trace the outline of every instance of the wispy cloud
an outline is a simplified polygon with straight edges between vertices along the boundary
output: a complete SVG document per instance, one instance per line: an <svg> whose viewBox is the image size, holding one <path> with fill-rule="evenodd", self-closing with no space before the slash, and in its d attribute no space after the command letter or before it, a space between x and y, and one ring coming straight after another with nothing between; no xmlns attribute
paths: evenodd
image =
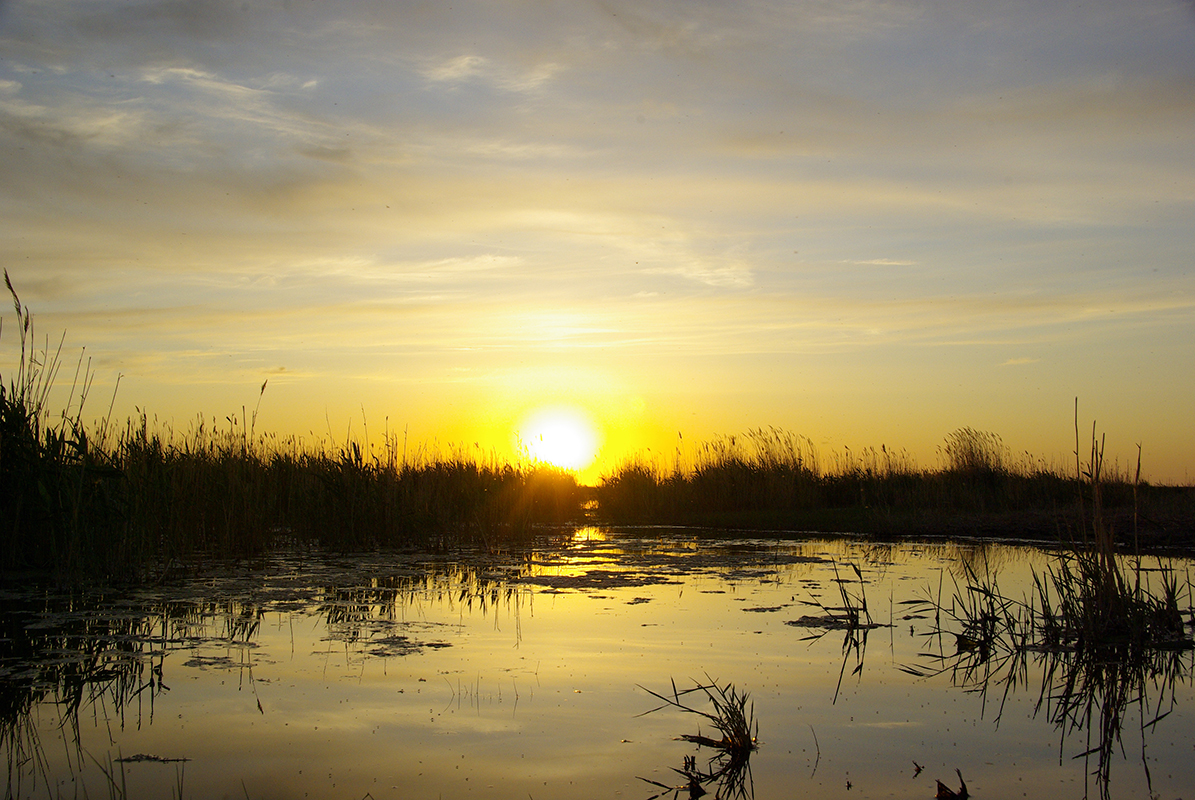
<svg viewBox="0 0 1195 800"><path fill-rule="evenodd" d="M528 69L521 69L498 63L480 55L459 55L448 59L431 62L420 68L420 74L429 81L436 84L457 84L475 82L507 92L531 92L541 88L550 81L562 70L561 65L552 62L537 64Z"/></svg>

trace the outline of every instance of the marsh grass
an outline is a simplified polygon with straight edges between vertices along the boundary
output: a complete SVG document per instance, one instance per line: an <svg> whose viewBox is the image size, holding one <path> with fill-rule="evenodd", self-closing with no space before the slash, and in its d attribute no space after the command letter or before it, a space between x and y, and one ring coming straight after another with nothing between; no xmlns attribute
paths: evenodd
<svg viewBox="0 0 1195 800"><path fill-rule="evenodd" d="M682 524L766 530L838 531L900 535L1012 535L1053 541L1070 531L1085 536L1091 533L1089 502L1081 497L1076 476L1066 465L1013 454L996 434L963 427L946 435L936 468L920 467L908 453L882 446L855 451L848 448L824 456L807 438L769 427L699 445L688 460L678 455L669 467L644 457L630 459L603 478L595 490L600 518L614 524ZM1136 533L1141 542L1189 541L1195 534L1195 493L1188 487L1149 486L1124 466L1100 462L1100 504L1108 511L1107 520L1130 520L1116 532L1122 537Z"/></svg>
<svg viewBox="0 0 1195 800"><path fill-rule="evenodd" d="M1120 552L1103 504L1103 440L1093 428L1088 461L1084 466L1076 448L1076 484L1087 527L1069 533L1044 574L1034 574L1031 594L1021 599L1010 598L999 587L993 572L964 563L962 581L955 579L952 596L946 600L940 584L936 597L927 596L923 606L934 614L935 626L929 634L937 649L922 654L923 664L903 667L906 672L923 678L948 673L955 684L981 694L986 708L990 691L998 693L997 722L1009 693L1029 682L1031 672L1041 675L1037 711L1044 711L1059 732L1060 759L1068 736L1083 735L1085 748L1073 757L1085 759L1101 798L1109 798L1113 757L1122 746L1122 729L1130 707L1140 720L1142 766L1151 784L1145 737L1173 709L1176 685L1195 670L1193 598L1190 578L1159 557L1149 568L1138 551L1127 557Z"/></svg>
<svg viewBox="0 0 1195 800"><path fill-rule="evenodd" d="M639 715L643 716L665 709L672 709L698 716L710 724L719 738L714 738L701 733L680 735L680 739L715 751L703 768L698 766L696 757L685 757L683 769L672 769L687 781L682 785L671 786L646 778L639 779L666 791L654 795L650 800L670 794L676 798L682 790L692 798L708 793L706 786L715 786L715 796L721 798L747 798L753 795L749 761L751 753L758 748L758 726L754 718L754 705L750 702L748 693L737 691L733 684L721 685L707 675L707 683L694 682L694 687L679 691L673 680L671 696L639 686L663 703ZM689 695L706 698L710 711L698 708Z"/></svg>
<svg viewBox="0 0 1195 800"><path fill-rule="evenodd" d="M306 443L299 438L281 439L256 432L257 408L219 419L198 417L185 432L160 424L143 411L120 427L107 417L88 430L83 418L92 378L89 363L80 358L64 410L54 415L48 401L61 371L61 343L36 348L32 316L5 275L16 314L20 355L6 385L0 375L0 495L5 499L0 528L0 572L11 574L32 570L65 581L146 578L151 572L201 555L238 556L259 554L280 541L312 542L331 549L358 550L379 547L451 547L478 542L493 550L543 524L559 525L583 517L584 493L571 472L535 462L510 463L468 451L408 454L405 444L387 431L379 448L356 441Z"/></svg>
<svg viewBox="0 0 1195 800"><path fill-rule="evenodd" d="M857 564L849 564L856 577L854 582L841 576L837 562L832 562L835 576L834 581L839 593L840 606L826 606L818 596L801 602L819 608L823 613L818 616L803 616L799 619L786 621L786 625L819 631L803 637L802 641L818 642L833 630L843 631L842 653L843 657L832 703L837 702L848 664L853 660L854 666L850 674L855 677L863 673L869 631L883 625L874 622L868 609L866 594L866 583Z"/></svg>

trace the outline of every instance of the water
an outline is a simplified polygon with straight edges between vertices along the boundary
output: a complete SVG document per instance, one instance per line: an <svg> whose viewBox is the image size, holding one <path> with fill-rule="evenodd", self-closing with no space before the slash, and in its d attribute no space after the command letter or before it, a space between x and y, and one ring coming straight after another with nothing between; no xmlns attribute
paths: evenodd
<svg viewBox="0 0 1195 800"><path fill-rule="evenodd" d="M0 679L9 797L375 798L648 798L687 783L680 771L690 755L701 769L715 753L678 738L714 730L696 715L665 707L648 690L665 695L711 681L750 693L759 740L744 787L757 798L933 798L936 778L957 790L959 768L973 798L1098 797L1097 762L1102 707L1118 685L1092 685L1062 698L1041 695L1046 653L1030 653L1020 668L1003 667L998 652L981 659L952 636L933 636L937 623L924 600L965 592L967 564L980 576L995 575L1005 596L1021 597L1050 556L1030 547L998 544L872 544L842 540L764 540L706 537L692 531L579 529L505 554L324 556L292 552L251 564L208 566L199 576L132 593L67 597L11 590L6 594ZM1111 797L1190 797L1195 778L1190 650L1167 654L1143 683L1148 709L1118 701L1120 735L1108 764ZM1075 723L1057 724L1061 699L1072 701ZM867 602L858 627L843 625L847 604L859 609ZM1068 677L1055 663L1054 687Z"/></svg>

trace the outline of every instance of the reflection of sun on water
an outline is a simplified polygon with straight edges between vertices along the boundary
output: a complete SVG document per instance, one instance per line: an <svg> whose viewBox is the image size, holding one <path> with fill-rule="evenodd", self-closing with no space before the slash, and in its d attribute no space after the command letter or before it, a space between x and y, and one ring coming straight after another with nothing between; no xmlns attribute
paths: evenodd
<svg viewBox="0 0 1195 800"><path fill-rule="evenodd" d="M589 419L580 411L570 408L554 408L537 411L526 419L519 430L519 438L533 460L572 470L581 470L590 465L597 455L598 438Z"/></svg>

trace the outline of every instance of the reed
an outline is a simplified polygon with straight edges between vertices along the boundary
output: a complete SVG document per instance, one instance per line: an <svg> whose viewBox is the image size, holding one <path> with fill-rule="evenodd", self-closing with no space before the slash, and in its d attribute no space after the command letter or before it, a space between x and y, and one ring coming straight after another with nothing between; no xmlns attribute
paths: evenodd
<svg viewBox="0 0 1195 800"><path fill-rule="evenodd" d="M1155 568L1144 568L1141 554L1122 555L1104 506L1103 440L1093 425L1088 460L1084 465L1077 442L1075 485L1086 527L1065 532L1061 546L1044 574L1034 574L1032 594L1020 600L1006 596L988 569L980 573L965 563L963 584L955 580L953 598L944 601L941 590L923 604L935 615L936 625L929 635L939 643L938 651L921 654L927 664L904 667L905 671L923 678L948 673L956 684L981 693L986 703L990 688L1001 691L1000 709L1011 690L1029 681L1031 663L1042 674L1038 710L1045 710L1063 738L1076 733L1085 736L1084 750L1075 757L1096 762L1092 771L1100 798L1109 797L1112 758L1121 745L1123 723L1129 708L1135 706L1141 722L1142 762L1149 780L1144 736L1173 709L1176 684L1191 674L1191 654L1195 652L1195 603L1189 578L1182 582L1173 567L1158 558ZM942 646L942 640L953 637L954 650Z"/></svg>
<svg viewBox="0 0 1195 800"><path fill-rule="evenodd" d="M0 523L0 572L33 571L50 574L60 581L144 579L166 564L203 555L236 556L259 554L280 541L305 541L340 550L411 546L450 547L479 542L492 550L543 525L558 525L582 518L585 494L570 472L535 462L513 464L469 453L419 453L410 458L395 436L387 436L379 449L352 440L339 444L286 439L256 433L256 409L218 419L198 417L185 432L158 423L142 410L121 428L105 418L90 433L82 420L92 373L81 357L64 411L54 415L48 407L51 390L60 372L61 344L35 349L33 319L5 274L18 322L19 357L6 385L0 375L0 492L6 508Z"/></svg>
<svg viewBox="0 0 1195 800"><path fill-rule="evenodd" d="M691 459L666 468L643 457L630 459L603 478L595 490L600 518L613 524L675 524L771 530L841 531L890 535L1008 535L1056 541L1060 531L1084 531L1090 527L1090 502L1076 493L1076 477L1064 467L1023 454L1015 457L996 434L964 428L949 433L939 451L940 465L932 469L917 465L908 453L885 447L821 454L809 439L774 429L751 431L743 437L723 437L698 446ZM1126 470L1112 468L1098 461L1100 501L1108 524L1099 536L1135 534L1142 542L1170 543L1195 541L1195 494L1190 487L1150 486Z"/></svg>
<svg viewBox="0 0 1195 800"><path fill-rule="evenodd" d="M701 734L683 734L680 739L714 751L705 768L698 767L696 757L686 757L683 769L672 769L687 780L682 786L671 786L646 778L639 779L665 790L652 799L671 794L676 797L684 790L693 798L706 794L705 785L717 785L716 797L745 798L752 796L749 757L758 748L758 726L754 718L754 707L747 692L738 692L732 684L721 685L707 675L707 683L694 682L694 687L679 691L673 680L671 696L639 686L663 703L639 716L669 708L700 717L712 725L719 738ZM702 696L708 701L710 710L703 710L691 704L690 695Z"/></svg>
<svg viewBox="0 0 1195 800"><path fill-rule="evenodd" d="M866 595L866 583L857 564L850 563L850 567L855 574L858 590L855 594L849 587L853 581L841 576L836 562L832 562L841 606L826 606L816 594L812 600L801 601L822 610L822 614L815 616L806 615L794 620L786 621L785 625L817 631L802 638L802 641L817 641L827 636L831 630L843 632L842 653L843 657L832 703L836 703L848 664L853 659L854 666L851 676L861 675L863 671L869 630L884 626L873 621L869 611Z"/></svg>

